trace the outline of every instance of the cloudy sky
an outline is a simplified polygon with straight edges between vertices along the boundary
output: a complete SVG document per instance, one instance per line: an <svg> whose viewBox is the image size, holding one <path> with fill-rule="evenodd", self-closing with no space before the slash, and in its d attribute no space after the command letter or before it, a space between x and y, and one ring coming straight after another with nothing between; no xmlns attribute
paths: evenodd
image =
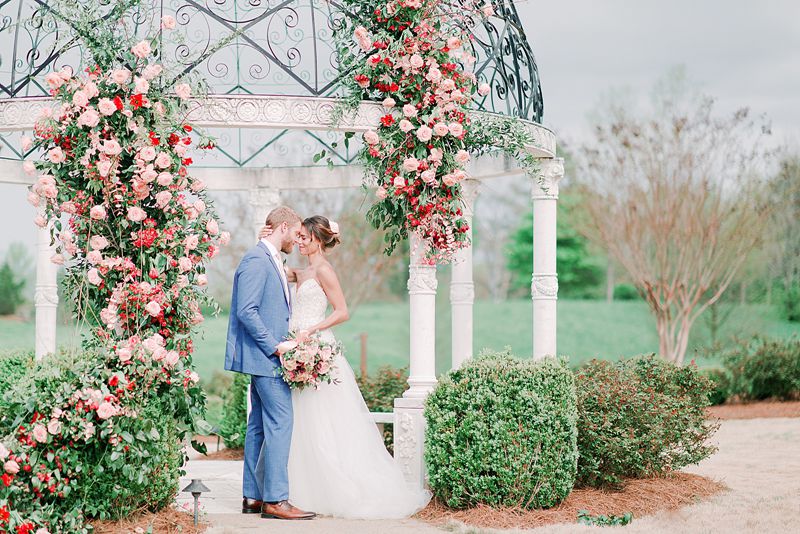
<svg viewBox="0 0 800 534"><path fill-rule="evenodd" d="M656 80L676 66L684 66L689 76L704 92L717 98L722 111L748 106L757 114L766 114L772 121L775 137L796 147L800 146L800 2L792 0L671 0L528 0L517 4L519 13L537 60L542 81L545 105L545 122L563 139L578 140L585 136L587 113L597 106L600 95L616 88L627 88L634 94L646 94ZM26 204L24 187L0 184L0 256L12 240L35 244L32 209Z"/></svg>

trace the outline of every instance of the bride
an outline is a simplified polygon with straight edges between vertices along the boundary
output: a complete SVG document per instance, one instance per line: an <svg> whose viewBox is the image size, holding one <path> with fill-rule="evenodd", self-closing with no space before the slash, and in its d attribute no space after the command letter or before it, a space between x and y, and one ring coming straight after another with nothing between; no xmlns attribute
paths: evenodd
<svg viewBox="0 0 800 534"><path fill-rule="evenodd" d="M430 499L429 492L410 487L406 482L399 467L385 448L382 437L371 417L356 382L354 373L342 353L335 356L334 384L323 384L317 389L293 390L292 395L294 423L288 468L291 501L301 508L336 517L360 519L391 519L408 517L424 507ZM349 319L346 301L335 271L326 258L326 253L340 242L337 224L319 215L304 219L299 236L299 251L309 262L304 270L288 270L288 280L297 283L289 330L296 333L298 342L317 334L323 341L334 342L335 338L330 328ZM272 232L267 226L262 231L262 236ZM330 303L333 312L325 316Z"/></svg>

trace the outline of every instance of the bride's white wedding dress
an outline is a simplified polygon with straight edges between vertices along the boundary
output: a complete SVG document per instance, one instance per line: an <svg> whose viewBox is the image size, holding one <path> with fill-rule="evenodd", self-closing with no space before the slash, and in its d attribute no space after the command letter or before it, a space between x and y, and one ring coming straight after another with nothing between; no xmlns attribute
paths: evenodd
<svg viewBox="0 0 800 534"><path fill-rule="evenodd" d="M400 469L386 449L380 434L370 415L356 382L354 373L342 354L336 356L334 376L339 379L339 384L322 384L319 389L293 390L294 426L288 467L291 503L303 509L337 517L367 519L384 519L408 517L424 507L430 499L429 492L408 487ZM290 328L295 331L311 327L324 319L328 305L327 297L316 279L309 279L298 286L294 302ZM332 343L335 339L333 334L327 330L320 333L323 339Z"/></svg>

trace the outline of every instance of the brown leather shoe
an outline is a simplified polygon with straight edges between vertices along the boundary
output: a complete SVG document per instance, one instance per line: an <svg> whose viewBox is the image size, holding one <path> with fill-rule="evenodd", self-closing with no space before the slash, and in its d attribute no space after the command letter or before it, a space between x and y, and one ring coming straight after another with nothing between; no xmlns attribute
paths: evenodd
<svg viewBox="0 0 800 534"><path fill-rule="evenodd" d="M242 503L242 514L251 514L260 513L262 508L263 502L259 500L244 497Z"/></svg>
<svg viewBox="0 0 800 534"><path fill-rule="evenodd" d="M290 504L287 499L274 504L263 503L261 510L261 518L271 518L289 520L307 520L312 519L317 515L314 513L301 510Z"/></svg>

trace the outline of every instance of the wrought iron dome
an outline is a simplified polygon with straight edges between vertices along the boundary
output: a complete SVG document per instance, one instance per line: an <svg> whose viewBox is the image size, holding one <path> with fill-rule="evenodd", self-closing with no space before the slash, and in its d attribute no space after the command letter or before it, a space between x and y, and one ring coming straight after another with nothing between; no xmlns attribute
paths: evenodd
<svg viewBox="0 0 800 534"><path fill-rule="evenodd" d="M185 73L194 72L206 79L211 95L284 95L296 97L336 97L342 94L340 80L350 73L339 71L333 33L342 17L349 16L335 0L153 0L132 20L137 28L150 28L154 19L171 13L176 19L177 44L167 44L160 53L165 61ZM79 44L63 42L66 28L52 17L45 16L47 0L0 0L0 99L48 96L44 76L67 65L77 69L83 69L84 53ZM535 61L512 0L492 0L497 14L471 27L473 54L477 59L475 70L478 79L491 85L492 93L475 104L479 109L541 122L543 110L542 94ZM226 167L306 166L320 149L326 148L336 164L349 164L355 155L352 145L348 150L339 140L342 133L285 129L252 129L227 128L210 130L218 139L218 150L202 162L203 166ZM5 146L0 153L1 159L21 159L16 134L3 134L0 139ZM214 45L238 31L239 35L220 48Z"/></svg>

